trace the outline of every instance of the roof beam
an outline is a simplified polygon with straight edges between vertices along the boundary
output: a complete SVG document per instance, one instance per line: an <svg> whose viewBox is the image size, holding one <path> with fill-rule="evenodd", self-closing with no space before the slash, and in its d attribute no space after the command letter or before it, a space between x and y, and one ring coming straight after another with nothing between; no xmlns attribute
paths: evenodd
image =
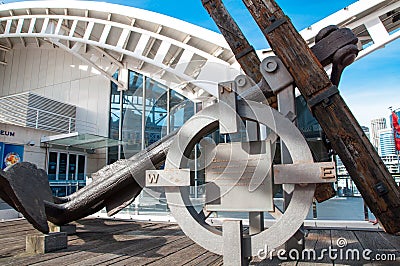
<svg viewBox="0 0 400 266"><path fill-rule="evenodd" d="M87 50L88 46L85 42L84 47L84 53L87 53ZM85 17L88 18L89 16L89 10L85 10ZM85 30L87 30L88 26L88 22L85 22Z"/></svg>
<svg viewBox="0 0 400 266"><path fill-rule="evenodd" d="M9 37L6 37L6 40L9 46L9 49L12 49L13 47L13 45ZM5 33L5 29L3 25L1 23L0 26L0 30L4 31L2 32Z"/></svg>
<svg viewBox="0 0 400 266"><path fill-rule="evenodd" d="M121 47L125 50L130 38L132 31L129 31L128 37L127 38L123 46ZM118 61L122 62L124 57L124 55L122 52L120 56L118 59ZM132 26L133 27L136 21L137 20L133 18L131 21L130 26Z"/></svg>
<svg viewBox="0 0 400 266"><path fill-rule="evenodd" d="M116 64L118 67L123 68L124 68L124 65L119 61L105 51L101 48L97 46L92 46L95 50L99 52L102 56L104 56L109 59L112 63ZM64 25L61 25L61 29L62 28L68 32L69 32L72 30ZM80 38L84 38L82 37L84 36L76 32L76 29L74 32L74 35Z"/></svg>
<svg viewBox="0 0 400 266"><path fill-rule="evenodd" d="M38 48L40 48L40 43L39 38L35 37L35 40ZM27 15L32 15L31 11L30 9L26 9ZM36 27L37 26L33 26L33 32L35 33L37 32Z"/></svg>
<svg viewBox="0 0 400 266"><path fill-rule="evenodd" d="M98 71L105 77L116 84L118 86L123 87L123 84L117 80L111 75L101 68L94 63L77 52L69 48L60 42L55 41L54 44L61 48L62 49L72 54L82 61L86 63Z"/></svg>
<svg viewBox="0 0 400 266"><path fill-rule="evenodd" d="M23 37L19 37L21 42L24 47L26 47L26 43ZM9 12L10 16L14 17L15 16L13 10L10 9ZM16 24L15 20L12 20L12 22L15 28L17 29L18 27L17 22ZM21 32L23 32L22 28L21 27Z"/></svg>
<svg viewBox="0 0 400 266"><path fill-rule="evenodd" d="M156 40L154 37L150 40L148 47L144 53L143 52L143 56L147 57L149 54ZM158 26L155 32L158 34L160 33L162 29L162 25L158 25ZM137 69L139 70L143 67L144 63L144 61L141 61L138 66Z"/></svg>
<svg viewBox="0 0 400 266"><path fill-rule="evenodd" d="M182 50L182 48L179 48L174 54L166 65L169 67L170 67ZM191 35L187 35L183 40L182 43L186 44L190 41L191 37ZM162 78L166 72L165 70L162 70L160 74L161 79Z"/></svg>
<svg viewBox="0 0 400 266"><path fill-rule="evenodd" d="M103 56L110 60L112 63L116 65L120 68L124 68L124 65L118 60L101 48L97 46L92 46L93 48ZM76 31L76 27L73 32L73 35L77 37L81 38L85 37L83 35L77 32ZM61 28L65 30L69 33L71 33L71 28L68 26L64 25L61 25ZM84 47L85 54L87 51L87 46L88 46L85 42ZM85 16L89 16L89 10L86 10L85 12ZM108 16L109 19L111 19L111 13L109 13ZM68 48L70 48L70 42L68 39ZM64 15L66 11L68 13L68 9L64 9ZM86 22L86 27L88 26L88 22ZM63 20L66 21L66 19Z"/></svg>
<svg viewBox="0 0 400 266"><path fill-rule="evenodd" d="M64 19L64 21L63 21L65 26L68 28L70 28L69 21L70 20ZM68 10L66 7L64 10L64 15L67 16L68 16ZM69 49L71 47L71 43L70 40L67 40L67 45Z"/></svg>

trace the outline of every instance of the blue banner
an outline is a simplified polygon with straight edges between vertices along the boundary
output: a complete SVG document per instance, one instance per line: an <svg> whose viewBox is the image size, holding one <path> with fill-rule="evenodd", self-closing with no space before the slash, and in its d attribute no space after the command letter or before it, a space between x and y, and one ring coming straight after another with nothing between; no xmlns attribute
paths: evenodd
<svg viewBox="0 0 400 266"><path fill-rule="evenodd" d="M23 161L24 146L20 145L5 144L4 147L3 151L2 166L3 169L6 168L6 167Z"/></svg>
<svg viewBox="0 0 400 266"><path fill-rule="evenodd" d="M2 167L3 163L4 148L4 143L0 142L0 164Z"/></svg>

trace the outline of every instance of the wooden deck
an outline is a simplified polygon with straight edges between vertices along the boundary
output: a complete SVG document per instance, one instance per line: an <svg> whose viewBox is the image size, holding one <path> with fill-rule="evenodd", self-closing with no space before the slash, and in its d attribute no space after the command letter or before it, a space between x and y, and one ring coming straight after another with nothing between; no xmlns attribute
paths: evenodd
<svg viewBox="0 0 400 266"><path fill-rule="evenodd" d="M142 223L130 221L126 221L95 219L85 219L77 222L77 234L68 237L68 249L42 255L29 254L25 253L25 236L36 232L25 220L0 222L0 265L109 265L222 265L222 257L209 252L199 246L183 234L176 224L164 223ZM400 237L393 236L380 232L333 230L310 230L306 240L306 248L314 248L319 256L322 249L337 248L336 240L341 237L346 239L348 244L346 248L361 250L369 249L373 250L371 257L375 254L395 254L397 258L397 265L400 265ZM277 258L251 263L257 265L354 265L362 263L362 261L350 261L338 259L334 260L330 259L328 253L321 259L310 261L290 261L282 262ZM367 262L363 262L372 265L395 265L396 261L384 262Z"/></svg>

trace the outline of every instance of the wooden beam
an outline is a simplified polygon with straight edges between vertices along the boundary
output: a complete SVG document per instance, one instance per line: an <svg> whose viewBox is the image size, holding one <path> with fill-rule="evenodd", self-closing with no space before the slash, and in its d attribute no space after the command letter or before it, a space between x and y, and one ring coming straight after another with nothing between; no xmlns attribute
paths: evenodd
<svg viewBox="0 0 400 266"><path fill-rule="evenodd" d="M338 154L370 209L379 220L386 231L393 234L400 232L400 190L394 180L343 99L333 86L322 66L318 61L304 40L294 27L290 20L273 0L242 0L264 34L274 52L282 61L293 77L298 88L307 101L315 116L331 142L333 147Z"/></svg>
<svg viewBox="0 0 400 266"><path fill-rule="evenodd" d="M252 79L257 82L263 79L260 69L261 62L256 53L233 18L231 16L223 4L221 0L202 0L203 5L215 22L231 48L237 60L246 74ZM336 194L331 184L317 184L316 189L315 196L318 202L322 202L331 198ZM260 88L267 99L269 105L277 109L277 97L274 95L269 87L267 82L261 82L262 86Z"/></svg>
<svg viewBox="0 0 400 266"><path fill-rule="evenodd" d="M221 32L228 43L236 58L243 70L251 79L257 83L263 79L260 69L261 62L256 53L254 48L250 44L237 24L226 9L221 0L202 0L202 4L215 22ZM261 82L265 86L260 86L260 88L267 99L269 105L277 109L277 99L270 88L268 86L266 82Z"/></svg>

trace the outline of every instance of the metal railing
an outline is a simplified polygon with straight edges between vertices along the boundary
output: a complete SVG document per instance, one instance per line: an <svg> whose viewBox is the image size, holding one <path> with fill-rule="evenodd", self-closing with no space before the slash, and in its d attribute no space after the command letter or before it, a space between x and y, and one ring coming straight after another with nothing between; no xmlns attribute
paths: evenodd
<svg viewBox="0 0 400 266"><path fill-rule="evenodd" d="M74 132L78 130L93 134L97 133L97 128L95 124L77 120L76 117L76 106L71 105L60 102L29 92L0 98L0 122L25 127L55 132L64 134Z"/></svg>

